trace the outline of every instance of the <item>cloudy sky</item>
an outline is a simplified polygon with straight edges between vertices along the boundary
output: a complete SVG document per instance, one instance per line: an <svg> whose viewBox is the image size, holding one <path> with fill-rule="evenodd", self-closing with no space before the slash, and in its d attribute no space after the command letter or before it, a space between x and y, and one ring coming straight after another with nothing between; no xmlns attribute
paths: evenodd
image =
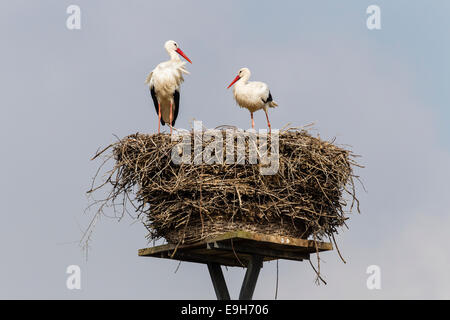
<svg viewBox="0 0 450 320"><path fill-rule="evenodd" d="M144 79L157 63L168 58L162 46L166 40L175 39L193 62L182 88L181 109L176 126L188 128L195 117L210 128L227 123L246 129L251 122L248 112L237 107L226 88L241 67L250 67L254 79L268 82L279 108L270 111L272 126L279 129L288 123L299 126L315 122L315 133L326 139L337 138L337 143L350 145L366 168L359 171L368 192L358 189L363 214L351 216L348 230L342 230L337 239L347 264L342 263L335 251L322 255L322 272L329 285L315 286L313 272L308 263L280 262L279 299L340 298L374 299L389 298L450 298L449 188L450 138L450 72L449 1L435 0L432 7L425 1L250 1L86 1L10 1L0 2L0 34L2 41L0 53L0 132L3 139L0 188L2 202L0 230L0 298L57 298L214 299L214 292L205 266L183 263L176 274L177 262L137 257L137 249L147 246L145 227L130 220L102 219L95 230L88 261L77 243L93 212L83 213L89 202L85 194L99 163L88 161L97 149L113 141L115 137L137 132L155 132L157 121ZM264 264L254 298L272 299L275 293L276 263ZM373 4L380 5L382 29L369 31L366 26L366 8ZM82 290L68 290L66 268L70 265L80 265L82 274ZM66 9L71 3L81 7L81 30L68 30ZM381 268L381 290L368 290L366 269L372 264ZM244 272L241 268L224 272L233 296L237 296ZM257 126L266 126L263 112L254 114Z"/></svg>

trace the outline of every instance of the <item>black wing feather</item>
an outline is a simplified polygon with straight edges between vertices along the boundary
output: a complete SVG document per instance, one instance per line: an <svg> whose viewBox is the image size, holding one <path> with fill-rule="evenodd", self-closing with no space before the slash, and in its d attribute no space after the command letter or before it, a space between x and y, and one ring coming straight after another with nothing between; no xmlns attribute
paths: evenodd
<svg viewBox="0 0 450 320"><path fill-rule="evenodd" d="M154 87L153 86L150 90L151 94L155 109L157 115L159 115L159 105L158 101ZM161 124L164 125L165 125L165 123L161 116Z"/></svg>
<svg viewBox="0 0 450 320"><path fill-rule="evenodd" d="M174 93L174 105L175 103L174 109L174 113L173 117L172 126L175 126L175 122L176 122L179 110L180 94L180 93L177 89Z"/></svg>
<svg viewBox="0 0 450 320"><path fill-rule="evenodd" d="M267 103L273 101L273 100L270 90L269 93L267 100L266 98L266 100L265 102L262 98L261 100L265 103Z"/></svg>

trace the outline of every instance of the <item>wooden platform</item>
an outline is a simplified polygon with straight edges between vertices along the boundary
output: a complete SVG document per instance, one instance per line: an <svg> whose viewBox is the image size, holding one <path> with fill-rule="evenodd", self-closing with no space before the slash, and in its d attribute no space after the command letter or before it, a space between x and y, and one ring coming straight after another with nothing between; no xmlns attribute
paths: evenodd
<svg viewBox="0 0 450 320"><path fill-rule="evenodd" d="M301 261L305 259L309 259L309 255L313 253L332 250L333 248L331 243L313 241L279 236L273 236L243 231L231 232L196 243L187 245L177 245L170 244L141 249L138 251L139 256L163 258L191 262L207 264L213 263L226 266L235 267L248 267L254 255L262 257L263 261L282 259Z"/></svg>
<svg viewBox="0 0 450 320"><path fill-rule="evenodd" d="M197 243L186 245L178 245L168 244L139 250L138 256L164 258L206 264L213 284L217 299L222 300L230 300L230 296L221 267L221 265L233 267L243 267L247 268L239 296L239 300L251 300L255 289L257 280L264 261L283 259L299 261L309 258L311 253L333 250L332 243L317 242L306 240L287 237L273 236L243 231L235 231L216 236Z"/></svg>

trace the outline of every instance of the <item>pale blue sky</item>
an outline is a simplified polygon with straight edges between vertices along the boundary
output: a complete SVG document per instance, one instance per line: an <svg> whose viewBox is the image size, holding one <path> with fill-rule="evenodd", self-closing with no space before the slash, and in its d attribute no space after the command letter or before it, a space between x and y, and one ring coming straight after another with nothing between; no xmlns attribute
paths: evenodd
<svg viewBox="0 0 450 320"><path fill-rule="evenodd" d="M448 205L450 148L449 73L450 40L448 34L450 5L448 1L349 1L126 1L86 0L80 1L18 1L0 2L0 85L2 89L0 115L0 133L3 139L0 188L2 200L0 231L0 298L137 298L150 299L215 298L205 266L184 263L176 275L177 262L138 258L137 249L146 246L146 229L126 218L120 223L104 218L95 230L89 262L76 244L91 216L82 214L88 203L85 193L98 164L88 160L98 148L114 141L113 133L121 137L136 132L155 132L157 121L144 79L157 63L167 58L163 45L166 40L175 39L193 62L182 88L181 107L177 126L187 128L194 117L210 128L227 123L246 129L251 121L248 112L237 107L227 86L241 67L250 67L253 79L267 82L279 107L270 112L272 126L279 129L289 122L296 126L315 122L316 132L325 138L337 137L337 143L350 144L367 168L358 170L369 192L359 191L363 214L351 216L350 229L342 231L337 238L348 263L343 264L335 252L324 254L322 271L329 285L316 287L312 270L307 263L280 262L280 299L330 298L449 298L450 288L448 231L450 220ZM256 298L273 298L275 285L275 267L273 263L264 266L255 294ZM65 288L66 266L78 263L82 269L82 291L70 291ZM65 25L68 4L79 4L82 11L82 31L68 31ZM382 269L382 291L369 291L366 287L366 268L374 263ZM376 3L381 7L382 31L369 31L366 27L366 7ZM242 269L231 269L225 274L235 297L244 274ZM265 115L256 113L256 127L265 127Z"/></svg>
<svg viewBox="0 0 450 320"><path fill-rule="evenodd" d="M246 1L237 14L243 27L252 35L243 40L256 43L268 41L272 44L282 46L290 42L300 47L303 39L317 39L318 36L326 34L333 37L333 33L340 37L353 38L361 44L361 50L368 49L380 55L389 55L398 59L400 63L407 63L417 77L417 91L439 117L439 128L441 135L441 142L450 148L450 89L450 21L449 17L450 2L443 0L430 2L424 1L409 1L405 0L391 1L285 1L283 5L274 6L271 0L259 1ZM371 3L379 5L382 11L382 30L373 32L361 27L365 23L366 15L361 15Z"/></svg>

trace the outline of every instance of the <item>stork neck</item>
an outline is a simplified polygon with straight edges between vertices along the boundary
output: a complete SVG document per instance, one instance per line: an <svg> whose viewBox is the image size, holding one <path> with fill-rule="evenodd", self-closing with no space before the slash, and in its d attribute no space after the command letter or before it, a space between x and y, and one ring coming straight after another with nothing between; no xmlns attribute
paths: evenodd
<svg viewBox="0 0 450 320"><path fill-rule="evenodd" d="M177 53L175 51L171 50L169 50L168 53L170 57L170 60L175 61L179 61L181 60Z"/></svg>
<svg viewBox="0 0 450 320"><path fill-rule="evenodd" d="M246 85L248 83L249 77L250 76L245 75L244 76L240 78L240 80L235 84L238 85Z"/></svg>

